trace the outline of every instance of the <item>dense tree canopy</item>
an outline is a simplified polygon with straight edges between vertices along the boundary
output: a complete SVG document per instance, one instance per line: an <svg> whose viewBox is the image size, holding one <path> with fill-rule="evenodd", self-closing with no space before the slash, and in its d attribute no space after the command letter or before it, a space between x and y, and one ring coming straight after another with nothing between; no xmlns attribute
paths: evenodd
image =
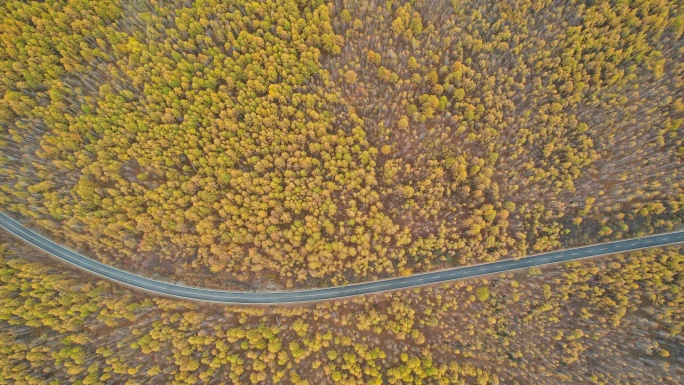
<svg viewBox="0 0 684 385"><path fill-rule="evenodd" d="M530 271L472 281L304 306L265 308L205 306L163 298L147 298L77 272L61 272L8 242L0 247L0 383L41 384L45 382L95 384L117 383L212 384L528 384L603 384L624 383L677 384L684 371L679 353L684 322L684 255L681 248L657 249L550 268L543 276Z"/></svg>
<svg viewBox="0 0 684 385"><path fill-rule="evenodd" d="M684 97L684 9L678 1L474 1L382 1L102 0L51 0L40 2L9 0L0 5L0 204L75 247L111 264L156 276L220 287L286 287L337 284L517 256L568 245L668 229L681 222Z"/></svg>
<svg viewBox="0 0 684 385"><path fill-rule="evenodd" d="M677 0L505 0L501 1L357 0L5 0L0 5L0 206L61 242L109 264L159 279L222 288L272 289L340 284L520 256L550 249L669 230L681 225L684 206L684 6ZM269 308L200 305L133 292L51 263L0 234L0 384L80 383L259 384L377 384L678 383L684 377L681 356L684 321L684 255L681 247L662 248L469 281L304 306Z"/></svg>

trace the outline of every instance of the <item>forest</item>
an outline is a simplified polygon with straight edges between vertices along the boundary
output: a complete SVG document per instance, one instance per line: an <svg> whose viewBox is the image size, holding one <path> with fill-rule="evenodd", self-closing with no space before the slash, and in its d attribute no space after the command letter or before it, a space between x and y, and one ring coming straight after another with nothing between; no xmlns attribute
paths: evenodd
<svg viewBox="0 0 684 385"><path fill-rule="evenodd" d="M523 256L558 249L681 229L684 216L684 4L677 0L257 0L5 0L0 3L0 210L57 242L114 267L163 281L220 289L262 291L342 285ZM663 247L411 289L296 306L230 306L184 301L129 289L61 263L0 231L0 384L291 384L295 385L512 384L680 384L684 374L684 245Z"/></svg>
<svg viewBox="0 0 684 385"><path fill-rule="evenodd" d="M619 383L678 384L683 376L682 333L684 322L684 250L681 246L653 249L576 263L531 269L480 279L304 306L252 307L205 305L141 294L93 277L87 273L44 262L46 257L0 235L0 384L76 383L85 384L318 384L612 384Z"/></svg>
<svg viewBox="0 0 684 385"><path fill-rule="evenodd" d="M682 221L684 136L684 8L679 1L660 0L576 2L535 0L473 1L173 0L49 0L38 2L7 0L0 7L0 205L32 227L73 248L106 263L158 279L221 288L259 290L338 285L521 256L564 247L672 230Z"/></svg>

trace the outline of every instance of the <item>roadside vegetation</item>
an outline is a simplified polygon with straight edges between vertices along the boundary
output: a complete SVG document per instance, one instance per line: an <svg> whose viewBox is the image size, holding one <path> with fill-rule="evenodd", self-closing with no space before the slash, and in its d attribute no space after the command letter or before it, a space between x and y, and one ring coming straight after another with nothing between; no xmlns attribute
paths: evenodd
<svg viewBox="0 0 684 385"><path fill-rule="evenodd" d="M513 257L568 246L672 229L680 223L684 201L682 170L684 100L684 9L678 1L486 1L180 1L56 0L29 2L12 0L0 5L0 204L66 244L113 265L153 277L213 287L259 289L334 285Z"/></svg>
<svg viewBox="0 0 684 385"><path fill-rule="evenodd" d="M81 271L63 271L63 264L53 265L27 247L7 240L0 248L0 384L76 383L87 384L123 383L210 384L530 384L601 384L624 383L677 384L684 374L681 351L684 322L684 250L680 247L668 247L545 268L444 285L303 306L277 307L210 306L140 294L95 278Z"/></svg>

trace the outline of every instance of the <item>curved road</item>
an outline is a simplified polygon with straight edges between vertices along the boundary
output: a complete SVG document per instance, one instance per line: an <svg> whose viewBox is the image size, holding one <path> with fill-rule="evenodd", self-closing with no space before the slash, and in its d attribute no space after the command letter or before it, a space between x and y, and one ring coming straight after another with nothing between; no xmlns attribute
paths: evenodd
<svg viewBox="0 0 684 385"><path fill-rule="evenodd" d="M557 251L534 255L515 260L507 260L420 274L408 277L402 277L345 286L296 291L238 292L205 289L172 284L143 277L111 267L74 252L24 227L16 221L0 212L0 226L24 241L60 259L113 281L156 293L191 300L235 304L276 304L319 301L432 284L538 266L652 247L670 245L684 242L684 230L675 232Z"/></svg>

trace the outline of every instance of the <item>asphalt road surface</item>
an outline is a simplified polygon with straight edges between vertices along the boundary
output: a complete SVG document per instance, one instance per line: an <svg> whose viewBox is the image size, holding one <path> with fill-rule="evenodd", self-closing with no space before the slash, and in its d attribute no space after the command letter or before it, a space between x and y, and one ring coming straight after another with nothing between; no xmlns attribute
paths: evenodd
<svg viewBox="0 0 684 385"><path fill-rule="evenodd" d="M238 292L190 287L157 281L111 267L74 252L28 229L4 214L0 212L0 226L24 241L62 260L113 281L137 288L160 294L197 301L237 304L276 304L320 301L433 284L485 275L586 258L641 249L675 244L684 242L684 230L675 232L557 251L534 255L515 260L507 260L439 271L352 285L308 290L256 292Z"/></svg>

